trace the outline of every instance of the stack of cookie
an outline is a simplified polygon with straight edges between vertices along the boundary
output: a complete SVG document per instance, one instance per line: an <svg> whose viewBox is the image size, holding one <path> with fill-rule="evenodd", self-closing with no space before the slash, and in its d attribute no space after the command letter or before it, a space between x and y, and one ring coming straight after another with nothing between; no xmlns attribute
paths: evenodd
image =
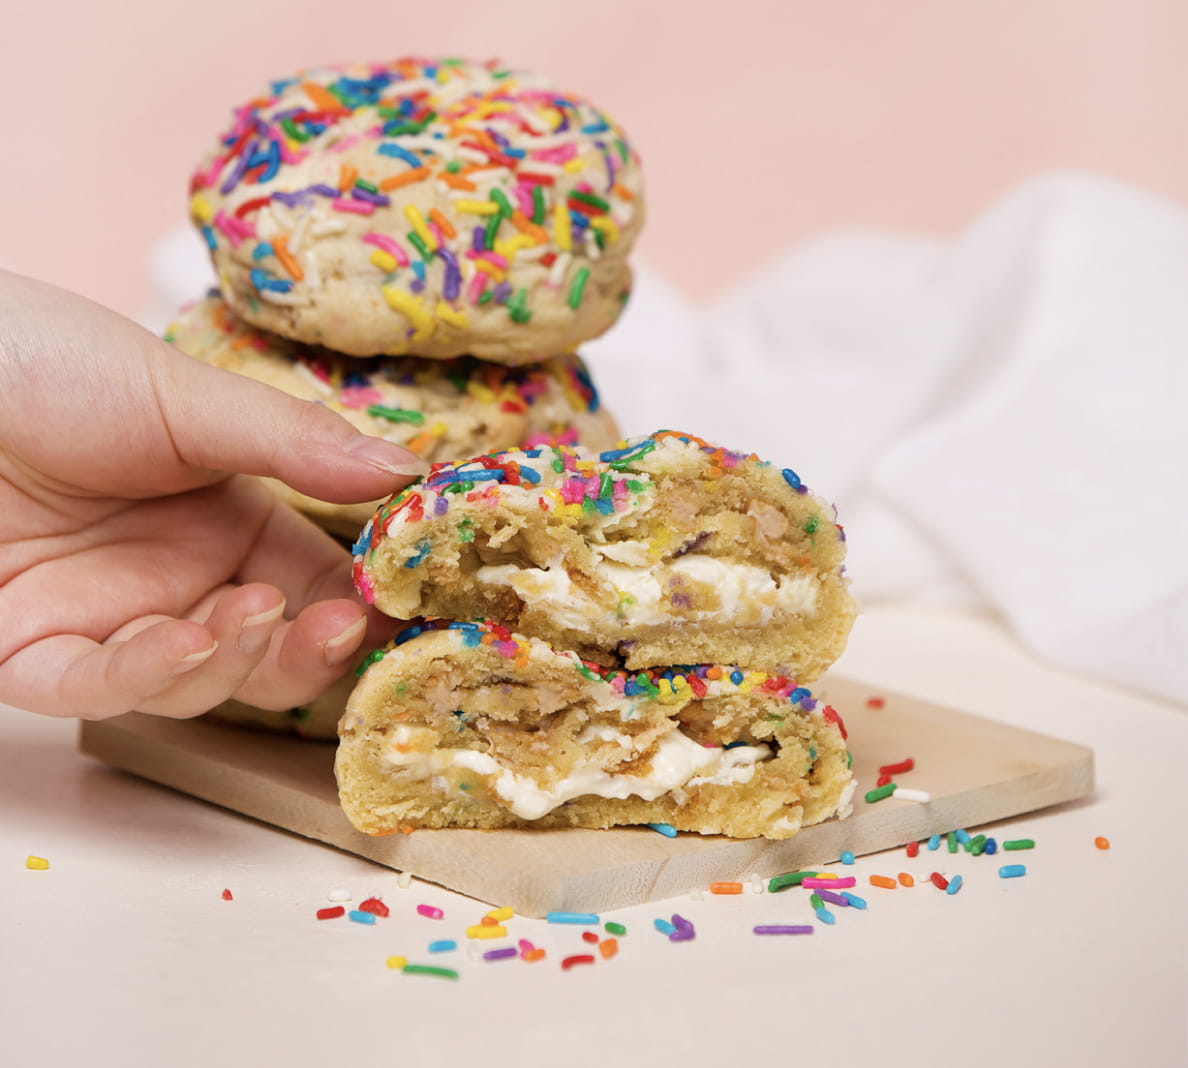
<svg viewBox="0 0 1188 1068"><path fill-rule="evenodd" d="M393 62L314 69L278 82L234 111L232 123L192 177L190 213L210 250L220 288L183 312L166 337L190 355L335 409L365 433L392 440L430 461L455 460L524 444L611 446L619 433L575 347L613 325L631 290L627 257L644 219L639 160L620 129L598 109L537 76L456 60L401 59ZM307 736L332 737L345 694L340 689L311 707L280 714L231 705L220 714L265 726L290 727ZM340 507L303 496L278 483L272 488L332 532L353 539L379 502Z"/></svg>

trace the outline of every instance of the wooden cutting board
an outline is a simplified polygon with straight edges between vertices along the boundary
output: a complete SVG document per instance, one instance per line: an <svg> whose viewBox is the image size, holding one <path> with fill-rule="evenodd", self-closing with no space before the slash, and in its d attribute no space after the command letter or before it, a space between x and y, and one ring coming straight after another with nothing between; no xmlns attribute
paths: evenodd
<svg viewBox="0 0 1188 1068"><path fill-rule="evenodd" d="M895 847L912 840L1009 817L1084 796L1093 789L1093 753L1088 748L836 678L820 680L813 692L839 710L848 728L859 787L852 816L805 829L789 841L741 840L683 834L671 840L649 829L512 831L428 830L373 839L353 829L338 806L333 769L335 744L219 726L202 720L177 721L132 713L112 720L82 723L81 750L118 768L495 905L509 905L524 916L541 917L553 909L598 912L680 895L716 880L739 880L835 862L846 849L860 855ZM930 792L932 800L924 804L891 798L868 805L861 795L875 785L878 767L910 757L916 768L896 778L900 785ZM867 704L870 698L883 698L882 708Z"/></svg>

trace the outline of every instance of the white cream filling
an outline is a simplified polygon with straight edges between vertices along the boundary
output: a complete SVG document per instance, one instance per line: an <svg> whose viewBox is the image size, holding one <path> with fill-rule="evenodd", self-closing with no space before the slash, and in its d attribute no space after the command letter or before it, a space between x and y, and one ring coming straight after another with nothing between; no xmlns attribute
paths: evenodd
<svg viewBox="0 0 1188 1068"><path fill-rule="evenodd" d="M816 609L817 585L811 573L776 577L757 565L727 561L694 553L666 562L650 562L646 544L628 542L592 547L605 558L600 570L618 594L617 617L624 626L659 625L671 622L675 615L687 621L764 627L777 615L813 615ZM526 605L547 604L551 616L564 627L580 631L588 630L590 618L605 618L606 608L573 583L564 567L558 562L546 568L523 568L512 564L490 565L479 568L475 575L480 583L510 587ZM720 604L712 610L673 612L672 597L680 593L683 579L714 588Z"/></svg>
<svg viewBox="0 0 1188 1068"><path fill-rule="evenodd" d="M739 746L729 749L703 747L676 729L659 739L651 756L651 774L644 775L609 773L593 763L575 767L568 775L546 789L529 776L506 769L490 755L472 750L431 748L437 734L428 728L401 725L395 728L386 760L394 766L413 769L424 777L440 776L449 768L461 768L488 778L490 789L516 817L529 820L538 819L565 802L584 795L620 799L635 795L649 802L679 787L705 784L728 785L748 782L753 775L757 763L772 756L769 746ZM590 727L583 734L633 750L632 738L611 728Z"/></svg>

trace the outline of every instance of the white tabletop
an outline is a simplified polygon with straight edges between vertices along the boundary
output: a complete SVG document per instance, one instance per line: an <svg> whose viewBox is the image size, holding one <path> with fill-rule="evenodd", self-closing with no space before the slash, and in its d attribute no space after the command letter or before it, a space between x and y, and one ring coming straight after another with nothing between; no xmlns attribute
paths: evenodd
<svg viewBox="0 0 1188 1068"><path fill-rule="evenodd" d="M952 1064L1181 1066L1188 1062L1188 923L1181 781L1188 763L1188 715L1173 706L1064 673L1033 660L991 620L921 609L875 608L863 614L839 669L854 678L1093 746L1099 787L1093 798L986 828L997 839L1033 837L1035 850L992 857L896 850L831 869L856 876L867 910L835 909L837 923L806 936L755 937L754 924L815 922L803 891L681 898L603 916L628 927L616 958L562 972L560 959L587 950L578 929L515 917L507 930L547 950L542 962L475 960L464 932L487 907L416 880L405 890L391 871L98 765L74 752L75 725L0 709L0 1066L181 1066L410 1064L559 1065L736 1065L757 1057L761 1063ZM313 917L340 887L359 900L381 895L393 913L373 926ZM950 896L927 884L890 891L869 886L869 875L907 872L924 881L933 869L965 877L960 894ZM384 964L392 954L458 969L459 981L401 974ZM651 923L676 911L696 924L695 941L671 944ZM458 952L429 954L430 940L457 938ZM1024 878L1001 879L999 865L1025 862ZM415 914L422 902L445 910L437 922ZM25 868L28 855L49 859L46 872Z"/></svg>

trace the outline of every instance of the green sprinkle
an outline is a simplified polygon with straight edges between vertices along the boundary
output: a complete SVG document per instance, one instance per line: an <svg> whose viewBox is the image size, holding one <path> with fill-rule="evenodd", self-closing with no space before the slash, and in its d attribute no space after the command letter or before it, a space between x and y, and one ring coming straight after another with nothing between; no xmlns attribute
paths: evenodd
<svg viewBox="0 0 1188 1068"><path fill-rule="evenodd" d="M415 425L421 425L425 420L424 414L418 411L388 407L382 405L374 404L368 407L367 411L369 415L387 420L394 423L409 423Z"/></svg>
<svg viewBox="0 0 1188 1068"><path fill-rule="evenodd" d="M369 653L355 670L356 677L360 677L370 665L382 659L385 654L385 649L376 649Z"/></svg>
<svg viewBox="0 0 1188 1068"><path fill-rule="evenodd" d="M876 788L866 792L864 796L867 803L874 803L882 800L892 795L897 788L897 784L893 783L889 783L884 786Z"/></svg>
<svg viewBox="0 0 1188 1068"><path fill-rule="evenodd" d="M543 189L541 185L534 185L532 194L533 208L531 217L534 224L540 225L544 223L546 210Z"/></svg>
<svg viewBox="0 0 1188 1068"><path fill-rule="evenodd" d="M1010 851L1034 849L1035 843L1033 839L1018 839L1016 840L1010 840L1002 842L1002 849Z"/></svg>
<svg viewBox="0 0 1188 1068"><path fill-rule="evenodd" d="M810 517L803 527L804 532L809 535L815 534L818 529L819 519L816 515Z"/></svg>
<svg viewBox="0 0 1188 1068"><path fill-rule="evenodd" d="M564 462L559 456L553 460L551 464L553 471L560 474L564 471Z"/></svg>
<svg viewBox="0 0 1188 1068"><path fill-rule="evenodd" d="M487 288L481 295L478 302L480 306L490 303L493 299L493 291Z"/></svg>
<svg viewBox="0 0 1188 1068"><path fill-rule="evenodd" d="M458 525L457 529L459 541L463 543L468 543L473 541L475 536L474 523L472 519L468 517L462 520Z"/></svg>
<svg viewBox="0 0 1188 1068"><path fill-rule="evenodd" d="M955 854L958 850L958 844L955 832L949 832L946 837L947 843L947 849L950 854Z"/></svg>
<svg viewBox="0 0 1188 1068"><path fill-rule="evenodd" d="M493 250L497 234L504 217L502 211L489 215L484 231L484 247L489 250Z"/></svg>
<svg viewBox="0 0 1188 1068"><path fill-rule="evenodd" d="M402 970L404 974L409 974L433 976L450 979L459 979L459 974L456 970L448 968L435 966L414 964L406 964Z"/></svg>
<svg viewBox="0 0 1188 1068"><path fill-rule="evenodd" d="M532 313L527 309L526 304L528 293L526 287L521 287L507 303L509 314L512 320L517 323L526 323L531 319Z"/></svg>
<svg viewBox="0 0 1188 1068"><path fill-rule="evenodd" d="M375 194L379 194L378 186L368 180L361 178L357 178L355 182L355 187L370 193Z"/></svg>
<svg viewBox="0 0 1188 1068"><path fill-rule="evenodd" d="M604 213L609 211L610 207L608 202L595 194L583 192L579 190L574 190L568 194L569 201L577 201L581 203L594 208Z"/></svg>
<svg viewBox="0 0 1188 1068"><path fill-rule="evenodd" d="M785 717L772 713L768 713L765 717L765 721L770 722L784 722Z"/></svg>
<svg viewBox="0 0 1188 1068"><path fill-rule="evenodd" d="M496 203L499 209L499 214L505 217L509 217L513 214L513 209L505 194L499 188L493 188L490 192L489 196L492 201Z"/></svg>
<svg viewBox="0 0 1188 1068"><path fill-rule="evenodd" d="M628 162L628 150L626 144L623 139L619 138L614 141L615 147L618 152L623 163Z"/></svg>
<svg viewBox="0 0 1188 1068"><path fill-rule="evenodd" d="M291 139L301 143L308 141L310 135L298 127L291 118L287 117L281 120L281 125L285 132Z"/></svg>
<svg viewBox="0 0 1188 1068"><path fill-rule="evenodd" d="M421 237L416 231L410 231L406 235L411 244L413 244L424 261L428 262L433 259L433 254Z"/></svg>
<svg viewBox="0 0 1188 1068"><path fill-rule="evenodd" d="M985 834L979 834L968 842L965 847L967 852L973 855L980 855L985 848L986 838Z"/></svg>
<svg viewBox="0 0 1188 1068"><path fill-rule="evenodd" d="M814 871L795 871L776 876L769 880L768 892L778 892L789 887L800 886L804 878L816 877L818 873Z"/></svg>
<svg viewBox="0 0 1188 1068"><path fill-rule="evenodd" d="M450 160L445 166L445 170L449 173L456 173L461 170L462 166L461 162L457 160Z"/></svg>
<svg viewBox="0 0 1188 1068"><path fill-rule="evenodd" d="M604 929L610 934L617 936L624 936L627 932L627 928L623 925L614 921L609 921L604 925Z"/></svg>
<svg viewBox="0 0 1188 1068"><path fill-rule="evenodd" d="M810 906L814 909L816 909L824 907L825 901L815 892L810 895Z"/></svg>
<svg viewBox="0 0 1188 1068"><path fill-rule="evenodd" d="M573 309L577 309L582 302L584 290L586 284L590 273L588 268L582 267L575 274L568 293L568 304Z"/></svg>

